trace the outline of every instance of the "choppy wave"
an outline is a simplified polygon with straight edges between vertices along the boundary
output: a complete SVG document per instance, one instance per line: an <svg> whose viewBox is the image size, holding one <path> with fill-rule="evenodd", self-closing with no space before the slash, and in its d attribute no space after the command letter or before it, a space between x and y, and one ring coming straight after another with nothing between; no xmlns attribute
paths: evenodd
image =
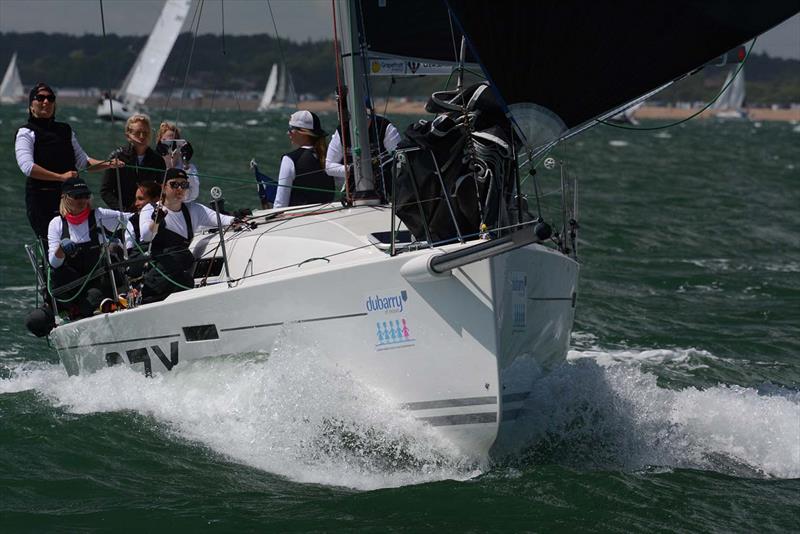
<svg viewBox="0 0 800 534"><path fill-rule="evenodd" d="M302 328L294 326L284 332L270 355L208 360L150 379L124 367L111 368L88 376L67 378L60 366L38 363L19 364L8 379L0 380L0 394L35 389L58 406L78 414L129 410L155 418L172 436L202 445L233 460L298 481L367 489L398 486L445 479L466 479L482 473L432 430L397 408L389 400L330 363L318 349L303 342ZM591 348L571 351L567 363L536 384L517 430L525 435L529 448L513 461L529 463L558 463L581 468L631 471L678 468L710 470L736 476L800 478L800 392L769 385L756 389L730 385L696 388L672 389L659 385L657 377L643 369L643 363L694 368L722 360L707 352L695 349L610 350Z"/></svg>

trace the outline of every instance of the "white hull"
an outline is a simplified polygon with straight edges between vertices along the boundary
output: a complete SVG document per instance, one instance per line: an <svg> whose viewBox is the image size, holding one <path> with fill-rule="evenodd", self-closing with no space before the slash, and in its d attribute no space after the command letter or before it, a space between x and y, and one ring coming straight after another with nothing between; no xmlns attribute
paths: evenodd
<svg viewBox="0 0 800 534"><path fill-rule="evenodd" d="M379 389L416 416L430 423L467 455L482 462L491 452L513 449L513 426L535 380L565 359L573 321L578 265L572 259L541 245L531 245L456 269L449 275L433 277L412 267L430 256L466 246L457 244L402 253L392 257L373 246L331 257L328 263L317 258L370 243L358 225L345 229L338 221L359 217L364 229L389 220L385 209L363 207L265 225L228 240L232 276L274 269L273 265L295 264L291 268L241 279L233 287L220 283L171 295L166 301L61 325L50 336L69 374L90 373L116 363L128 364L144 373L147 364L153 372L178 371L193 360L231 354L270 351L280 331L287 323L300 323L304 336L337 365L370 386ZM204 235L195 240L195 254L215 248L216 236ZM245 262L253 251L253 268Z"/></svg>
<svg viewBox="0 0 800 534"><path fill-rule="evenodd" d="M97 106L97 117L106 120L112 120L112 108L113 110L113 118L116 120L126 120L139 111L115 99L104 98Z"/></svg>

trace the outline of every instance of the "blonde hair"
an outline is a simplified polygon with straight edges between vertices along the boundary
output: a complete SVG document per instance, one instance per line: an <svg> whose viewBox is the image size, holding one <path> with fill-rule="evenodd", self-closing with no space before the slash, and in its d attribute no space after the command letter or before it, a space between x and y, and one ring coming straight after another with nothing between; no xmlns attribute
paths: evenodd
<svg viewBox="0 0 800 534"><path fill-rule="evenodd" d="M181 138L180 131L176 124L168 121L165 121L160 124L157 135L156 141L160 141L163 135L168 131L173 131L175 134L175 138L179 139Z"/></svg>
<svg viewBox="0 0 800 534"><path fill-rule="evenodd" d="M325 170L325 166L327 150L327 142L325 136L318 136L311 130L303 128L296 128L297 133L307 137L308 139L312 141L313 148L321 164L321 168Z"/></svg>
<svg viewBox="0 0 800 534"><path fill-rule="evenodd" d="M151 123L149 117L144 114L138 113L133 115L127 119L125 127L125 131L127 132L131 131L134 123L141 123L145 126L150 136L151 132Z"/></svg>
<svg viewBox="0 0 800 534"><path fill-rule="evenodd" d="M66 217L70 213L70 210L73 206L74 199L65 194L61 196L59 207L59 212L62 217ZM90 209L92 208L91 196L86 206Z"/></svg>

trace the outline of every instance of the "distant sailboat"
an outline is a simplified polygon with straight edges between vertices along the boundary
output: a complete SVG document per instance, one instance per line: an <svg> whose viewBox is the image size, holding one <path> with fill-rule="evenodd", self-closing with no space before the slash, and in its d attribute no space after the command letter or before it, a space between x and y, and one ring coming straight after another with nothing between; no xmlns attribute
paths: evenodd
<svg viewBox="0 0 800 534"><path fill-rule="evenodd" d="M723 87L727 86L727 88L712 106L711 108L715 113L716 117L726 119L738 119L747 118L747 113L744 108L745 104L745 82L744 69L741 68L731 84L731 79L734 75L735 69L728 72Z"/></svg>
<svg viewBox="0 0 800 534"><path fill-rule="evenodd" d="M111 120L113 111L114 118L126 119L137 112L137 108L143 105L154 89L164 66L176 41L191 6L191 0L167 0L159 17L145 45L141 51L118 93L113 99L108 95L98 104L97 117Z"/></svg>
<svg viewBox="0 0 800 534"><path fill-rule="evenodd" d="M291 82L290 76L285 65L273 64L265 89L258 107L258 111L295 107L297 102L293 84Z"/></svg>
<svg viewBox="0 0 800 534"><path fill-rule="evenodd" d="M25 93L17 64L17 53L15 52L12 56L4 76L0 85L0 103L7 104L14 104L24 99Z"/></svg>

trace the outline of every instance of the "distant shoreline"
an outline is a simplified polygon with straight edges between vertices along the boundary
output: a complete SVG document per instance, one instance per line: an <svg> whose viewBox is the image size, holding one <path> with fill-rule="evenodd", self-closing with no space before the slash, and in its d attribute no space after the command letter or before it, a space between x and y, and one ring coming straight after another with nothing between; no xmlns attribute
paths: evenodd
<svg viewBox="0 0 800 534"><path fill-rule="evenodd" d="M258 100L239 100L231 98L198 98L196 99L174 100L170 101L170 109L210 109L229 110L256 111ZM686 118L699 111L699 108L688 108L641 106L635 113L636 119L671 119L678 120ZM392 114L426 115L425 102L419 101L407 101L399 99L391 99L387 107L384 100L375 101L375 107L378 112ZM748 108L749 119L757 121L800 121L800 108L788 109ZM305 101L300 103L299 107L320 113L335 113L337 109L335 100L324 100L320 101ZM64 104L82 107L95 107L98 100L93 97L59 97ZM148 100L148 107L154 110L163 109L166 102L162 97ZM707 109L696 118L703 119L714 118L714 113Z"/></svg>

